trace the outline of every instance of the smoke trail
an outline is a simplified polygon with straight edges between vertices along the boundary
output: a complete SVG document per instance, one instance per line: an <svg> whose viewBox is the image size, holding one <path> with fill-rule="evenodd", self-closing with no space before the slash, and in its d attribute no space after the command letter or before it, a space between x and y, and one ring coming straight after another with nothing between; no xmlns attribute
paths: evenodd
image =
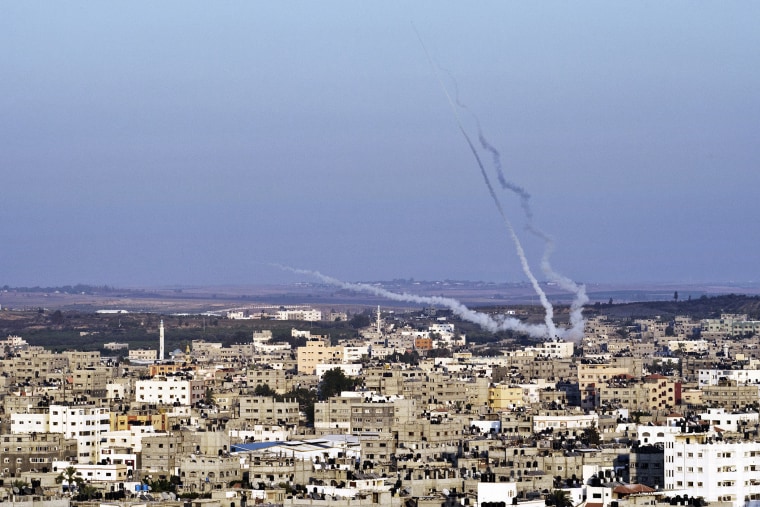
<svg viewBox="0 0 760 507"><path fill-rule="evenodd" d="M306 275L317 278L328 284L350 290L371 294L395 301L442 306L447 308L464 320L474 323L491 332L508 330L526 333L537 338L544 338L548 332L547 326L540 324L527 324L515 318L500 315L495 318L487 314L475 311L455 299L439 296L423 296L406 293L396 293L371 284L345 282L316 271L300 269L282 265L274 264L279 268L293 273Z"/></svg>
<svg viewBox="0 0 760 507"><path fill-rule="evenodd" d="M483 133L479 120L475 117L477 124L479 141L484 149L491 153L493 164L496 169L497 174L497 178L503 188L511 191L519 197L521 206L528 220L532 222L533 214L530 204L531 195L522 187L505 179L501 163L500 154L486 139Z"/></svg>
<svg viewBox="0 0 760 507"><path fill-rule="evenodd" d="M585 326L582 314L583 307L588 301L584 286L577 284L570 279L554 271L550 263L550 258L554 250L554 243L552 238L533 225L533 214L530 204L531 195L522 187L507 180L504 174L499 151L489 143L484 134L478 116L460 101L458 83L453 74L439 65L438 68L449 76L453 85L455 102L458 107L470 113L477 126L479 140L482 148L491 154L493 166L495 167L497 178L502 188L511 191L519 197L520 203L527 220L526 230L544 241L545 247L540 266L543 273L549 280L556 283L564 290L574 295L569 312L570 328L562 332L564 338L578 341L582 338Z"/></svg>
<svg viewBox="0 0 760 507"><path fill-rule="evenodd" d="M463 126L455 105L447 89L441 79L430 55L418 31L413 27L415 32L431 67L449 103L459 129L466 141L476 161L491 197L509 232L519 258L523 271L530 281L545 311L545 324L550 338L557 335L556 327L553 321L553 308L530 268L528 261L521 243L504 211L500 201L494 190L478 152Z"/></svg>
<svg viewBox="0 0 760 507"><path fill-rule="evenodd" d="M525 213L527 221L526 229L531 233L544 241L545 247L541 262L541 270L549 280L555 282L564 290L574 294L570 307L569 317L571 327L565 333L567 339L578 340L583 336L585 324L582 314L583 307L588 301L584 284L579 285L569 278L556 272L551 266L550 259L555 247L553 239L548 235L533 225L533 214L530 205L530 194L521 187L507 180L504 175L499 151L488 142L483 133L479 122L476 117L479 139L482 147L492 154L493 164L496 170L498 179L504 189L509 190L516 194L520 199L521 206Z"/></svg>

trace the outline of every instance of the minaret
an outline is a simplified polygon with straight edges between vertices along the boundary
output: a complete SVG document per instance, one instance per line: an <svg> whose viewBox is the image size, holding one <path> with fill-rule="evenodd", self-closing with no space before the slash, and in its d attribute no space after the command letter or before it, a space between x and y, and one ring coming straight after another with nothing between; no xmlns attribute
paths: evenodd
<svg viewBox="0 0 760 507"><path fill-rule="evenodd" d="M159 361L163 361L164 359L165 350L164 339L164 324L162 319L160 322L160 332L159 355Z"/></svg>
<svg viewBox="0 0 760 507"><path fill-rule="evenodd" d="M380 305L378 305L377 310L377 323L376 321L377 330L376 330L379 335L381 332L381 318Z"/></svg>

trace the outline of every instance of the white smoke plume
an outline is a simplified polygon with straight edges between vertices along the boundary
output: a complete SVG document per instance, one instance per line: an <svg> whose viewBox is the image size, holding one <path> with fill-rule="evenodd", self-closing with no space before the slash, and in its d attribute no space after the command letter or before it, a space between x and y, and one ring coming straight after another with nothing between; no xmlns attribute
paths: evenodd
<svg viewBox="0 0 760 507"><path fill-rule="evenodd" d="M549 332L545 324L527 324L515 318L502 315L493 316L480 312L471 309L456 299L439 296L423 296L407 293L396 293L377 286L363 283L349 283L321 273L317 271L301 269L282 265L275 265L279 268L297 274L307 275L318 279L327 284L349 290L371 294L391 300L396 301L439 306L447 308L462 319L476 324L489 331L494 332L508 330L525 333L536 338L545 338Z"/></svg>
<svg viewBox="0 0 760 507"><path fill-rule="evenodd" d="M533 214L530 204L530 194L521 187L507 180L504 174L499 151L489 143L482 132L477 118L479 139L482 147L491 153L498 180L503 188L516 194L520 199L521 206L526 216L527 224L526 229L531 233L544 241L545 247L541 262L541 269L545 276L564 290L575 295L570 306L570 329L566 330L566 338L573 340L580 340L583 335L585 324L582 314L583 306L589 301L584 284L578 284L569 278L556 272L551 266L550 259L555 247L553 239L548 235L533 225Z"/></svg>
<svg viewBox="0 0 760 507"><path fill-rule="evenodd" d="M541 287L531 270L525 253L521 243L504 211L500 201L494 190L478 152L463 125L454 102L446 87L442 81L434 63L421 37L415 28L415 32L437 79L447 99L459 129L467 143L475 159L493 202L502 218L513 242L523 270L537 295L545 311L545 325L550 338L557 336L557 330L553 320L553 308Z"/></svg>

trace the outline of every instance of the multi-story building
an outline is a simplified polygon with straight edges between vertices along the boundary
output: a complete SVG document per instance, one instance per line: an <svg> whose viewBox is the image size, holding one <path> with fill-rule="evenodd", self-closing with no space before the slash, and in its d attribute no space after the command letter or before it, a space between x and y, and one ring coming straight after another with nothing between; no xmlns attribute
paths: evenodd
<svg viewBox="0 0 760 507"><path fill-rule="evenodd" d="M742 507L760 502L760 462L760 441L728 441L713 439L705 432L695 433L681 432L673 434L664 447L665 474L664 481L664 489L686 491L692 496L704 498L708 502L725 502L735 507Z"/></svg>
<svg viewBox="0 0 760 507"><path fill-rule="evenodd" d="M157 377L150 380L139 380L135 382L135 401L139 403L172 405L176 404L183 405L193 405L203 400L205 396L205 389L203 381L195 380L185 376L178 375L176 376Z"/></svg>
<svg viewBox="0 0 760 507"><path fill-rule="evenodd" d="M231 457L224 455L212 456L191 454L178 457L179 467L179 476L182 482L182 488L184 492L206 492L227 487L230 483L242 480L242 472L240 464L240 458L236 456Z"/></svg>
<svg viewBox="0 0 760 507"><path fill-rule="evenodd" d="M79 369L92 368L100 365L101 357L99 351L65 351L61 354L68 359L68 368L73 371Z"/></svg>
<svg viewBox="0 0 760 507"><path fill-rule="evenodd" d="M667 410L681 404L681 384L673 379L659 375L651 375L639 380L633 379L625 375L620 377L614 378L597 388L600 406L623 407L633 411Z"/></svg>
<svg viewBox="0 0 760 507"><path fill-rule="evenodd" d="M69 376L71 379L71 391L76 394L85 395L89 397L102 398L106 396L107 390L107 384L113 376L113 368L100 366L72 369Z"/></svg>
<svg viewBox="0 0 760 507"><path fill-rule="evenodd" d="M241 427L259 425L270 426L274 425L283 426L293 426L298 424L300 416L300 411L298 402L294 399L279 401L272 397L262 396L242 396L238 398L239 408L239 418L241 422Z"/></svg>
<svg viewBox="0 0 760 507"><path fill-rule="evenodd" d="M24 433L39 433L43 432L56 433L61 433L67 438L77 439L77 460L81 463L91 463L97 460L97 447L100 438L100 434L110 429L110 412L108 408L98 407L91 405L51 405L47 407L25 413L11 414L11 433L15 434Z"/></svg>
<svg viewBox="0 0 760 507"><path fill-rule="evenodd" d="M322 313L321 311L306 307L302 307L286 308L284 307L276 312L276 320L301 321L317 322L322 320Z"/></svg>
<svg viewBox="0 0 760 507"><path fill-rule="evenodd" d="M22 472L31 472L46 473L52 471L52 463L56 461L75 461L77 457L77 441L73 439L68 439L62 433L32 432L0 435L0 468L5 477L19 477Z"/></svg>
<svg viewBox="0 0 760 507"><path fill-rule="evenodd" d="M598 406L599 402L598 393L598 388L606 383L608 380L625 375L635 376L630 367L622 366L616 366L607 362L583 362L578 365L578 377L579 387L581 394L581 406L584 408L592 408Z"/></svg>
<svg viewBox="0 0 760 507"><path fill-rule="evenodd" d="M130 361L145 362L152 362L158 360L158 351L155 349L131 349L128 354L128 358Z"/></svg>
<svg viewBox="0 0 760 507"><path fill-rule="evenodd" d="M282 369L275 369L268 365L262 365L253 369L249 369L246 373L245 379L249 388L262 385L266 385L279 394L283 394L291 389L289 382L291 375Z"/></svg>
<svg viewBox="0 0 760 507"><path fill-rule="evenodd" d="M158 413L152 412L146 413L110 413L110 427L111 431L119 431L128 430L134 426L151 426L157 431L167 431L169 428L169 415L164 412Z"/></svg>
<svg viewBox="0 0 760 507"><path fill-rule="evenodd" d="M734 410L749 406L756 406L760 400L760 385L756 384L738 384L736 381L726 380L714 385L701 386L700 390L701 394L701 403L709 407L720 407Z"/></svg>
<svg viewBox="0 0 760 507"><path fill-rule="evenodd" d="M732 336L739 336L747 334L756 334L760 333L760 321L749 320L747 314L721 314L720 319L705 319L701 321L701 330L703 334L727 335Z"/></svg>
<svg viewBox="0 0 760 507"><path fill-rule="evenodd" d="M164 473L167 477L171 475L177 475L177 469L181 457L195 453L197 449L197 443L192 439L186 437L190 432L181 431L183 432L161 433L157 433L143 436L141 457L142 459L141 468L148 473L155 473L159 474Z"/></svg>
<svg viewBox="0 0 760 507"><path fill-rule="evenodd" d="M488 389L488 407L495 411L510 410L515 408L524 406L526 403L523 396L523 388L513 385L494 385Z"/></svg>
<svg viewBox="0 0 760 507"><path fill-rule="evenodd" d="M343 347L337 346L329 346L327 340L322 338L312 338L307 341L305 346L297 348L297 366L298 372L313 375L318 364L329 363L342 363Z"/></svg>
<svg viewBox="0 0 760 507"><path fill-rule="evenodd" d="M705 386L716 385L728 381L734 382L738 385L752 384L756 385L760 385L760 369L700 369L698 372L698 381L700 388Z"/></svg>

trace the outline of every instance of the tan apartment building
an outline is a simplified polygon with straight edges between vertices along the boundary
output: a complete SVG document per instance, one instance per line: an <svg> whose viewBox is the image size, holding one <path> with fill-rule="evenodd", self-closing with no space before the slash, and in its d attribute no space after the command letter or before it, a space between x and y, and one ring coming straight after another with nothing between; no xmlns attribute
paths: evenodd
<svg viewBox="0 0 760 507"><path fill-rule="evenodd" d="M343 347L339 346L329 346L327 339L321 338L311 338L307 341L305 346L297 348L297 372L313 375L318 364L327 363L339 363L342 361Z"/></svg>

